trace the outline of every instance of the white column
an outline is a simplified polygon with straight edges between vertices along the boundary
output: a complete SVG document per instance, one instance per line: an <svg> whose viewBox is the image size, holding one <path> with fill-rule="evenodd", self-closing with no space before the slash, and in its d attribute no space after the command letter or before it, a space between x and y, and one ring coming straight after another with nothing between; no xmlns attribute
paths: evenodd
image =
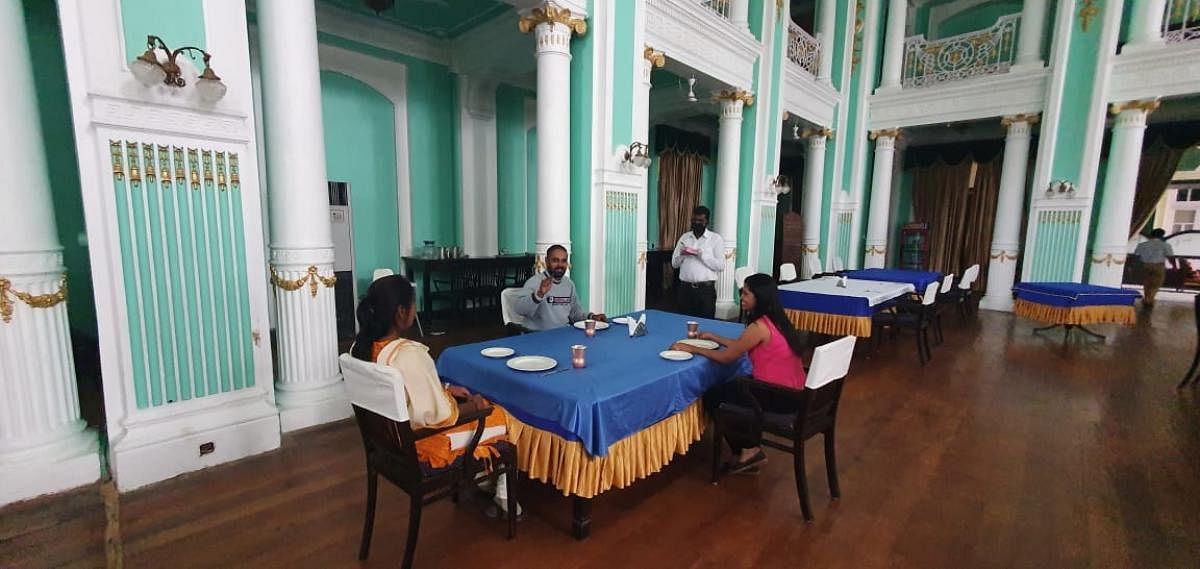
<svg viewBox="0 0 1200 569"><path fill-rule="evenodd" d="M286 432L344 418L350 414L339 370L332 279L334 252L331 236L314 5L314 0L258 0L258 14L262 72L262 96L265 109L266 150L270 214L271 264L278 315L276 396L282 430ZM303 278L306 284L293 290L291 285Z"/></svg>
<svg viewBox="0 0 1200 569"><path fill-rule="evenodd" d="M901 76L904 53L905 27L905 22L907 7L907 0L889 0L889 7L887 16L885 40L883 54L883 63L880 90L886 89L899 88L901 84Z"/></svg>
<svg viewBox="0 0 1200 569"><path fill-rule="evenodd" d="M1142 0L1133 4L1128 46L1123 47L1123 51L1128 51L1132 48L1139 48L1152 46L1163 43L1162 28L1167 0Z"/></svg>
<svg viewBox="0 0 1200 569"><path fill-rule="evenodd" d="M838 4L837 0L820 0L819 9L819 19L817 31L820 35L821 46L819 56L819 62L818 79L827 83L831 81L832 73L836 31L836 12Z"/></svg>
<svg viewBox="0 0 1200 569"><path fill-rule="evenodd" d="M65 300L65 279L61 251L56 232L46 158L43 147L32 67L20 2L5 2L0 9L0 67L6 71L6 86L0 90L0 117L7 134L0 143L7 167L0 168L0 240L0 505L78 486L97 480L100 472L96 437L81 419Z"/></svg>
<svg viewBox="0 0 1200 569"><path fill-rule="evenodd" d="M980 302L981 308L1003 311L1012 311L1012 289L1016 275L1016 267L1020 252L1021 223L1025 196L1031 134L1031 127L1038 119L1037 115L1018 115L1005 118L1002 124L1007 127L1000 184L997 200L987 276L986 294Z"/></svg>
<svg viewBox="0 0 1200 569"><path fill-rule="evenodd" d="M537 134L537 220L536 253L540 264L547 248L557 243L570 250L570 65L571 61L570 44L573 32L582 33L587 29L583 21L569 17L571 12L549 5L536 9L520 20L520 30L525 33L534 31L537 74L537 119L539 127Z"/></svg>
<svg viewBox="0 0 1200 569"><path fill-rule="evenodd" d="M883 268L886 262L886 258L894 158L896 138L899 134L897 129L874 131L870 135L875 141L875 151L871 193L864 259L864 268Z"/></svg>
<svg viewBox="0 0 1200 569"><path fill-rule="evenodd" d="M496 89L497 83L493 79L459 75L460 118L460 180L462 243L464 253L471 256L494 255L498 253L498 190L497 167L497 136L495 114Z"/></svg>
<svg viewBox="0 0 1200 569"><path fill-rule="evenodd" d="M1025 0L1022 8L1018 41L1017 61L1013 68L1041 68L1044 64L1042 57L1044 25L1048 1L1043 0Z"/></svg>
<svg viewBox="0 0 1200 569"><path fill-rule="evenodd" d="M1121 285L1129 235L1128 231L1131 219L1147 115L1158 106L1157 100L1113 105L1113 111L1119 111L1113 128L1108 162L1099 214L1095 227L1094 247L1089 259L1090 263L1088 282L1096 285L1117 287Z"/></svg>
<svg viewBox="0 0 1200 569"><path fill-rule="evenodd" d="M749 0L729 0L730 4L730 19L737 27L749 30L748 16L749 14Z"/></svg>
<svg viewBox="0 0 1200 569"><path fill-rule="evenodd" d="M820 130L807 136L808 145L805 160L804 182L801 206L803 218L803 231L802 235L803 259L801 274L803 278L811 278L813 272L808 269L810 257L816 258L820 264L819 252L821 243L820 230L822 207L826 142L829 134L828 130Z"/></svg>
<svg viewBox="0 0 1200 569"><path fill-rule="evenodd" d="M719 125L716 192L714 219L714 230L723 237L725 244L725 267L718 279L717 287L716 318L728 318L738 313L738 304L734 298L735 288L734 276L736 260L740 156L741 134L743 118L742 111L745 104L753 101L743 90L721 91L718 96L721 106L721 113Z"/></svg>
<svg viewBox="0 0 1200 569"><path fill-rule="evenodd" d="M654 67L662 67L665 63L665 58L662 52L655 51L650 47L646 47L643 52L640 81L637 88L633 108L633 141L648 143L649 137L649 114L651 83L651 72ZM647 213L648 209L648 168L643 170L641 187L638 193L638 200L636 246L635 294L634 309L642 311L645 307L648 237ZM648 148L647 152L654 160L653 150Z"/></svg>

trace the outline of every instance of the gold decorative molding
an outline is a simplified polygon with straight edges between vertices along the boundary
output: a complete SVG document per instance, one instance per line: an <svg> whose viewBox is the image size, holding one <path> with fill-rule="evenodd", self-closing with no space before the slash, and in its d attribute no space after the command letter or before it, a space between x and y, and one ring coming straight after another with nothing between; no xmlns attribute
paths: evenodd
<svg viewBox="0 0 1200 569"><path fill-rule="evenodd" d="M732 90L722 90L712 97L714 101L730 101L741 100L747 106L753 106L755 100L754 95L743 89L734 89Z"/></svg>
<svg viewBox="0 0 1200 569"><path fill-rule="evenodd" d="M865 253L868 255L878 255L882 256L886 254L886 247L870 246L865 249Z"/></svg>
<svg viewBox="0 0 1200 569"><path fill-rule="evenodd" d="M1102 257L1093 256L1090 261L1094 264L1101 264L1106 267L1110 267L1114 265L1119 266L1123 266L1126 262L1122 259L1110 253Z"/></svg>
<svg viewBox="0 0 1200 569"><path fill-rule="evenodd" d="M734 248L727 251L724 255L724 259L726 260L730 260L735 258L736 256L736 248Z"/></svg>
<svg viewBox="0 0 1200 569"><path fill-rule="evenodd" d="M1157 97L1153 99L1121 102L1111 104L1109 111L1111 115L1116 115L1126 110L1145 110L1148 114L1158 109L1160 105L1160 101Z"/></svg>
<svg viewBox="0 0 1200 569"><path fill-rule="evenodd" d="M1038 123L1040 120L1040 114L1036 113L1028 113L1024 114L1008 115L1002 118L1001 125L1003 128L1007 129L1012 125L1019 122L1024 122L1031 126Z"/></svg>
<svg viewBox="0 0 1200 569"><path fill-rule="evenodd" d="M306 274L302 277L298 279L292 280L285 279L276 271L274 267L271 267L271 283L281 289L291 292L299 289L307 284L311 295L314 299L317 295L319 285L323 285L327 288L332 288L336 283L337 279L336 275L324 276L319 275L318 270L315 266L311 265L307 268Z"/></svg>
<svg viewBox="0 0 1200 569"><path fill-rule="evenodd" d="M645 266L647 262L647 253L643 251L639 255L637 261L637 266Z"/></svg>
<svg viewBox="0 0 1200 569"><path fill-rule="evenodd" d="M1082 0L1080 9L1078 13L1083 33L1088 31L1092 18L1096 17L1100 15L1100 9L1096 7L1096 0Z"/></svg>
<svg viewBox="0 0 1200 569"><path fill-rule="evenodd" d="M67 278L65 274L60 278L58 290L51 293L36 295L26 292L13 289L11 280L0 276L0 319L5 323L10 323L15 309L15 304L10 295L32 308L50 308L65 301L67 297Z"/></svg>
<svg viewBox="0 0 1200 569"><path fill-rule="evenodd" d="M665 56L664 52L654 50L653 48L648 45L644 47L643 57L655 68L662 68L665 64Z"/></svg>
<svg viewBox="0 0 1200 569"><path fill-rule="evenodd" d="M574 17L570 10L558 7L551 2L541 7L535 8L526 16L521 17L518 24L521 33L528 33L541 24L548 23L557 23L565 26L578 35L584 35L587 31L587 24L584 20Z"/></svg>
<svg viewBox="0 0 1200 569"><path fill-rule="evenodd" d="M536 254L533 266L533 271L535 274L541 271L546 267L544 258L543 254Z"/></svg>
<svg viewBox="0 0 1200 569"><path fill-rule="evenodd" d="M819 253L819 246L802 246L802 253L810 253L814 254Z"/></svg>
<svg viewBox="0 0 1200 569"><path fill-rule="evenodd" d="M1001 250L996 253L989 256L991 259L996 261L1001 264L1005 263L1007 261L1011 261L1015 262L1018 258L1016 250L1011 253L1005 250Z"/></svg>
<svg viewBox="0 0 1200 569"><path fill-rule="evenodd" d="M852 42L852 72L856 70L862 58L863 43L862 32L864 28L865 14L865 7L862 0L856 0L855 5L855 16L854 29L851 40Z"/></svg>
<svg viewBox="0 0 1200 569"><path fill-rule="evenodd" d="M890 129L885 129L870 131L869 136L870 140L875 140L881 137L889 137L894 139L899 138L901 131L899 128L894 128Z"/></svg>
<svg viewBox="0 0 1200 569"><path fill-rule="evenodd" d="M811 128L806 128L801 131L800 135L804 138L815 136L821 136L829 139L833 139L835 135L834 131L826 127L815 127Z"/></svg>

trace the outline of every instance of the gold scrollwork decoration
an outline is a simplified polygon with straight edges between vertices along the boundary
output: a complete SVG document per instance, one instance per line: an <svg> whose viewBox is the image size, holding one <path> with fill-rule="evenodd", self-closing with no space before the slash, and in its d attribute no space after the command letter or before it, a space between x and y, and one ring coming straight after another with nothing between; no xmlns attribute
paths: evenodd
<svg viewBox="0 0 1200 569"><path fill-rule="evenodd" d="M1001 121L1001 126L1007 130L1012 125L1019 122L1024 122L1031 126L1038 123L1040 119L1040 115L1037 113L1027 113L1023 114L1009 115L1003 117Z"/></svg>
<svg viewBox="0 0 1200 569"><path fill-rule="evenodd" d="M818 136L824 137L831 140L835 137L835 132L827 127L817 127L815 128L806 128L800 132L800 136L803 138Z"/></svg>
<svg viewBox="0 0 1200 569"><path fill-rule="evenodd" d="M6 278L0 277L0 319L5 323L11 323L15 307L12 297L24 303L32 308L50 308L65 301L67 297L67 278L65 274L60 278L58 290L50 293L37 295L30 293L13 289L11 281Z"/></svg>
<svg viewBox="0 0 1200 569"><path fill-rule="evenodd" d="M556 23L564 25L577 35L584 35L587 31L587 23L582 19L574 17L569 9L561 8L550 2L543 6L532 10L528 15L520 18L518 26L521 33L528 33L541 24L548 23Z"/></svg>
<svg viewBox="0 0 1200 569"><path fill-rule="evenodd" d="M230 183L233 188L236 189L240 188L240 178L238 154L230 152L229 157Z"/></svg>
<svg viewBox="0 0 1200 569"><path fill-rule="evenodd" d="M1119 266L1123 266L1126 261L1110 253L1102 257L1093 256L1091 260L1093 264L1101 264L1106 267L1110 267L1114 265Z"/></svg>
<svg viewBox="0 0 1200 569"><path fill-rule="evenodd" d="M112 140L110 138L110 154L112 166L112 174L116 180L120 181L124 179L124 169L122 157L122 150L120 141Z"/></svg>
<svg viewBox="0 0 1200 569"><path fill-rule="evenodd" d="M128 160L129 174L129 179L135 190L140 186L142 179L138 153L139 145L137 142L125 141L125 153Z"/></svg>
<svg viewBox="0 0 1200 569"><path fill-rule="evenodd" d="M726 260L730 260L735 258L736 256L736 248L733 248L729 250L724 254L724 259Z"/></svg>
<svg viewBox="0 0 1200 569"><path fill-rule="evenodd" d="M885 255L886 251L886 247L875 246L873 245L865 248L865 253L868 255L877 255L881 256Z"/></svg>
<svg viewBox="0 0 1200 569"><path fill-rule="evenodd" d="M715 102L726 101L733 101L740 100L747 106L753 106L755 100L754 95L743 89L734 89L730 90L722 90L712 97Z"/></svg>
<svg viewBox="0 0 1200 569"><path fill-rule="evenodd" d="M271 283L279 288L289 292L297 290L306 285L309 287L309 292L314 299L317 295L319 285L323 285L327 288L332 288L336 283L337 279L336 275L324 276L320 275L316 266L310 265L307 269L306 274L302 277L298 279L290 280L283 278L272 266L271 271Z"/></svg>
<svg viewBox="0 0 1200 569"><path fill-rule="evenodd" d="M665 65L665 56L664 52L654 50L653 48L647 45L644 49L643 55L646 60L651 63L652 67L661 68Z"/></svg>
<svg viewBox="0 0 1200 569"><path fill-rule="evenodd" d="M819 246L809 246L805 245L807 246L802 246L802 252L804 253L815 254L819 253Z"/></svg>
<svg viewBox="0 0 1200 569"><path fill-rule="evenodd" d="M644 250L643 252L639 253L637 260L637 266L645 266L647 262L647 254Z"/></svg>
<svg viewBox="0 0 1200 569"><path fill-rule="evenodd" d="M899 137L901 133L900 129L896 128L884 129L872 131L868 134L871 140L876 140L882 137L887 137L895 139Z"/></svg>
<svg viewBox="0 0 1200 569"><path fill-rule="evenodd" d="M1110 114L1115 115L1119 114L1123 111L1128 110L1143 110L1150 113L1158 109L1160 105L1160 101L1157 97L1153 99L1129 101L1110 104Z"/></svg>
<svg viewBox="0 0 1200 569"><path fill-rule="evenodd" d="M997 261L998 263L1002 264L1008 261L1016 261L1018 257L1015 251L1011 253L1005 250L1001 250L996 253L990 255L990 258Z"/></svg>
<svg viewBox="0 0 1200 569"><path fill-rule="evenodd" d="M1096 0L1082 0L1081 7L1078 13L1083 33L1088 31L1092 18L1096 17L1100 15L1100 9L1096 7Z"/></svg>

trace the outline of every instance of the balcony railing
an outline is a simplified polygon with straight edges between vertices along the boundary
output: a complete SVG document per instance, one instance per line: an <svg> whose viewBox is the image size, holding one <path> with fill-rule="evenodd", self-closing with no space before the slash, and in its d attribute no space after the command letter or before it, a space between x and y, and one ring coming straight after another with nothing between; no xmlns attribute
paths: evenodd
<svg viewBox="0 0 1200 569"><path fill-rule="evenodd" d="M1195 40L1200 40L1200 0L1167 0L1163 21L1163 38L1166 43L1177 43Z"/></svg>
<svg viewBox="0 0 1200 569"><path fill-rule="evenodd" d="M787 55L790 60L798 65L812 76L816 77L818 73L821 46L819 37L814 37L794 22L789 22Z"/></svg>
<svg viewBox="0 0 1200 569"><path fill-rule="evenodd" d="M726 19L731 19L731 5L734 0L701 0L701 4L720 16Z"/></svg>
<svg viewBox="0 0 1200 569"><path fill-rule="evenodd" d="M1000 17L994 25L989 28L933 41L926 40L923 35L910 37L905 40L905 52L902 83L904 87L923 87L978 76L1006 73L1016 58L1018 29L1020 20L1020 13Z"/></svg>

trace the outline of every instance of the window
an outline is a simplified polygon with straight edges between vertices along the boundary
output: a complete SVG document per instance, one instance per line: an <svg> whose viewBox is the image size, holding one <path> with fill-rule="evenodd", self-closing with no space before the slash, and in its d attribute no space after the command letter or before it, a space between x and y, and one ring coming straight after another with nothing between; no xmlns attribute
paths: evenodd
<svg viewBox="0 0 1200 569"><path fill-rule="evenodd" d="M1177 189L1176 200L1177 202L1200 201L1200 187L1185 188Z"/></svg>
<svg viewBox="0 0 1200 569"><path fill-rule="evenodd" d="M1185 231L1193 230L1195 224L1196 214L1196 210L1181 210L1175 212L1172 227L1172 232L1175 233Z"/></svg>

